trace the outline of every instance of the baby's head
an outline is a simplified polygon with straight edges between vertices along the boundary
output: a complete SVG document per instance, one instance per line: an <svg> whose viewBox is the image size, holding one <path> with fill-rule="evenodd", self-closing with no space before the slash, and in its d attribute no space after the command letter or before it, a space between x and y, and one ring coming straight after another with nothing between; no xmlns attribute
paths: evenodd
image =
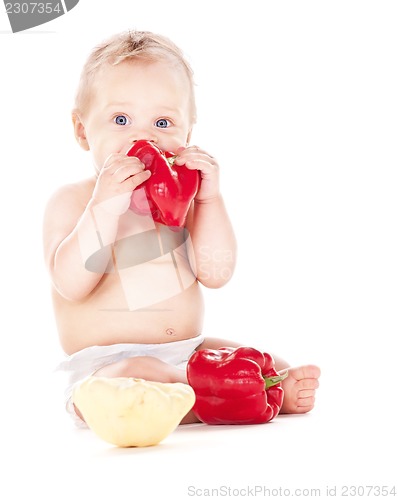
<svg viewBox="0 0 398 500"><path fill-rule="evenodd" d="M166 37L146 31L128 31L114 36L97 46L90 55L83 68L75 100L75 110L82 115L89 109L95 90L96 82L100 79L102 72L108 68L125 62L150 63L163 62L183 72L188 82L191 96L190 100L191 124L196 122L196 108L194 92L193 71L181 50L170 40Z"/></svg>

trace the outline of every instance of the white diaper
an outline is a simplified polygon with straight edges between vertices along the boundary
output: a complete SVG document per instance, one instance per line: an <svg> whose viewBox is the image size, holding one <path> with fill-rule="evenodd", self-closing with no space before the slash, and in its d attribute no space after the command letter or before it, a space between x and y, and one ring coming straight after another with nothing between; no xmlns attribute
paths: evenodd
<svg viewBox="0 0 398 500"><path fill-rule="evenodd" d="M77 425L81 427L87 425L75 414L72 398L73 386L88 376L93 375L96 371L105 366L122 360L128 358L140 356L151 356L184 370L190 357L198 346L202 343L204 339L203 334L196 337L184 340L159 344L133 344L129 343L115 344L107 346L91 346L75 353L59 364L57 370L68 372L69 374L68 384L65 392L66 402L66 408L68 412L72 417Z"/></svg>

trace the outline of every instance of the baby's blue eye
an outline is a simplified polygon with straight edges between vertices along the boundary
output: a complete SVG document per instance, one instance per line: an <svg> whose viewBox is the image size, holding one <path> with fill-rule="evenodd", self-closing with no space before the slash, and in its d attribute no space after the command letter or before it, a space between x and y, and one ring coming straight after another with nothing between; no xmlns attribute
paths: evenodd
<svg viewBox="0 0 398 500"><path fill-rule="evenodd" d="M126 116L122 115L119 115L114 118L114 122L118 125L126 125L128 121Z"/></svg>
<svg viewBox="0 0 398 500"><path fill-rule="evenodd" d="M167 128L170 124L170 122L166 119L158 119L155 123L156 127L161 128Z"/></svg>

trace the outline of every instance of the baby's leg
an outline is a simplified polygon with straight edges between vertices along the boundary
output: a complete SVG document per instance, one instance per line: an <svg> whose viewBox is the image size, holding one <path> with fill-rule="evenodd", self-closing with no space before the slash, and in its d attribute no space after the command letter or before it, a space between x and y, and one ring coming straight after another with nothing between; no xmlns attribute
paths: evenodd
<svg viewBox="0 0 398 500"><path fill-rule="evenodd" d="M94 376L114 378L119 377L125 377L140 378L149 381L168 383L173 383L178 382L188 384L185 370L180 369L174 366L164 362L156 358L148 356L138 356L125 359L105 366L96 371ZM181 423L189 423L198 422L198 420L192 412L189 412L183 419ZM83 419L79 410L75 405L75 410L79 417Z"/></svg>
<svg viewBox="0 0 398 500"><path fill-rule="evenodd" d="M281 374L288 368L289 375L282 383L284 391L284 398L281 413L307 413L314 407L315 392L319 385L318 379L320 375L320 369L314 365L308 365L290 368L284 360L274 356L276 368ZM95 376L112 377L126 377L141 378L147 380L168 383L180 382L188 384L185 370L182 370L153 357L132 357L107 365L95 372ZM238 347L242 345L235 342L212 338L207 338L197 349L216 349L223 346ZM182 420L181 424L200 422L191 410ZM79 409L75 406L76 413L83 419Z"/></svg>

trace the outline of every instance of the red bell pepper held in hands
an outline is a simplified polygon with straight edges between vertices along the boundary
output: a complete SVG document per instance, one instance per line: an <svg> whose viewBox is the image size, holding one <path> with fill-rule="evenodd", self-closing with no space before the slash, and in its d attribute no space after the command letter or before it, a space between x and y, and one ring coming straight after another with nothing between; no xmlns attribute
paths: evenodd
<svg viewBox="0 0 398 500"><path fill-rule="evenodd" d="M184 226L189 207L199 188L200 176L198 170L191 170L184 166L180 166L175 169L173 165L175 156L172 152L163 152L152 142L144 140L138 140L126 154L138 158L153 175L132 193L130 208L135 212L141 215L151 215L155 221L166 225L180 227Z"/></svg>
<svg viewBox="0 0 398 500"><path fill-rule="evenodd" d="M283 390L280 382L287 377L287 373L281 376L274 370L274 361L271 355L249 347L243 347L233 348L223 347L217 350L205 349L195 352L188 361L187 370L188 382L194 390L196 397L196 401L193 410L196 416L203 422L209 424L256 424L268 422L278 415L283 401Z"/></svg>

